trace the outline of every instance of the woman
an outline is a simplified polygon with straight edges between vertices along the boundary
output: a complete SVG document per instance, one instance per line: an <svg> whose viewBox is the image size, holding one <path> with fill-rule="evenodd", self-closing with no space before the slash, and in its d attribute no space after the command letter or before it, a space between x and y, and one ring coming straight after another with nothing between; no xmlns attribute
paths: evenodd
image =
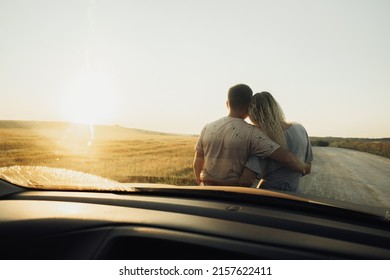
<svg viewBox="0 0 390 280"><path fill-rule="evenodd" d="M269 92L262 92L254 94L249 110L249 117L253 124L261 129L274 141L294 154L302 161L311 164L313 157L311 145L306 130L301 124L295 123L290 123L286 122L283 111L277 102ZM272 160L258 157L252 156L248 161L241 177L241 182L254 182L256 178L260 180L257 186L266 189L275 189L285 191L297 191L301 174L285 167Z"/></svg>

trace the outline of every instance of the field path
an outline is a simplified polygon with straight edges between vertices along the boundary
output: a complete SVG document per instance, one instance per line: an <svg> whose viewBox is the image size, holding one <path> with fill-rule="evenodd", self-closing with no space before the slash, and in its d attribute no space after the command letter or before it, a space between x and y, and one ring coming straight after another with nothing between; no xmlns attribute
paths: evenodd
<svg viewBox="0 0 390 280"><path fill-rule="evenodd" d="M313 147L314 159L312 165L312 173L302 178L299 192L306 194L330 198L360 204L379 206L390 207L390 159L362 152L346 149L327 147Z"/></svg>

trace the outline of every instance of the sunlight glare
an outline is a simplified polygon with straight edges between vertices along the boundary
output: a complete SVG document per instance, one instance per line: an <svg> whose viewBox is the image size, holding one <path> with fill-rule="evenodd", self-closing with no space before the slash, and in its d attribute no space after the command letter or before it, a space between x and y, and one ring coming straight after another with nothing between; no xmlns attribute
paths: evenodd
<svg viewBox="0 0 390 280"><path fill-rule="evenodd" d="M112 80L107 73L99 72L86 72L77 77L69 86L63 94L61 102L63 114L66 121L89 124L107 124L113 120L116 110L116 102L114 93Z"/></svg>

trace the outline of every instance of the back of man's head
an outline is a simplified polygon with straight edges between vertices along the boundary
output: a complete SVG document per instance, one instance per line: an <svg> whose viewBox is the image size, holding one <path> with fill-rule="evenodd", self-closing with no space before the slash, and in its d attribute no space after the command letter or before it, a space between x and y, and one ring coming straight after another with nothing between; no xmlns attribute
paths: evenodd
<svg viewBox="0 0 390 280"><path fill-rule="evenodd" d="M230 88L228 92L228 98L229 104L231 109L236 110L240 110L248 108L250 103L251 103L251 100L253 93L252 89L247 85L245 84L239 84Z"/></svg>

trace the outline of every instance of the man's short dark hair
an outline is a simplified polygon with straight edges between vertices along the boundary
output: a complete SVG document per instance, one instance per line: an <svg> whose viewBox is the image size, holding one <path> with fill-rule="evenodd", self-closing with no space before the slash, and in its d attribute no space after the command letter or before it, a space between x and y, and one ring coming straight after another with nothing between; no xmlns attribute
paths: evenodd
<svg viewBox="0 0 390 280"><path fill-rule="evenodd" d="M230 88L228 92L228 99L230 107L234 109L243 109L248 107L251 102L251 100L253 93L252 89L247 85L245 84L239 84Z"/></svg>

